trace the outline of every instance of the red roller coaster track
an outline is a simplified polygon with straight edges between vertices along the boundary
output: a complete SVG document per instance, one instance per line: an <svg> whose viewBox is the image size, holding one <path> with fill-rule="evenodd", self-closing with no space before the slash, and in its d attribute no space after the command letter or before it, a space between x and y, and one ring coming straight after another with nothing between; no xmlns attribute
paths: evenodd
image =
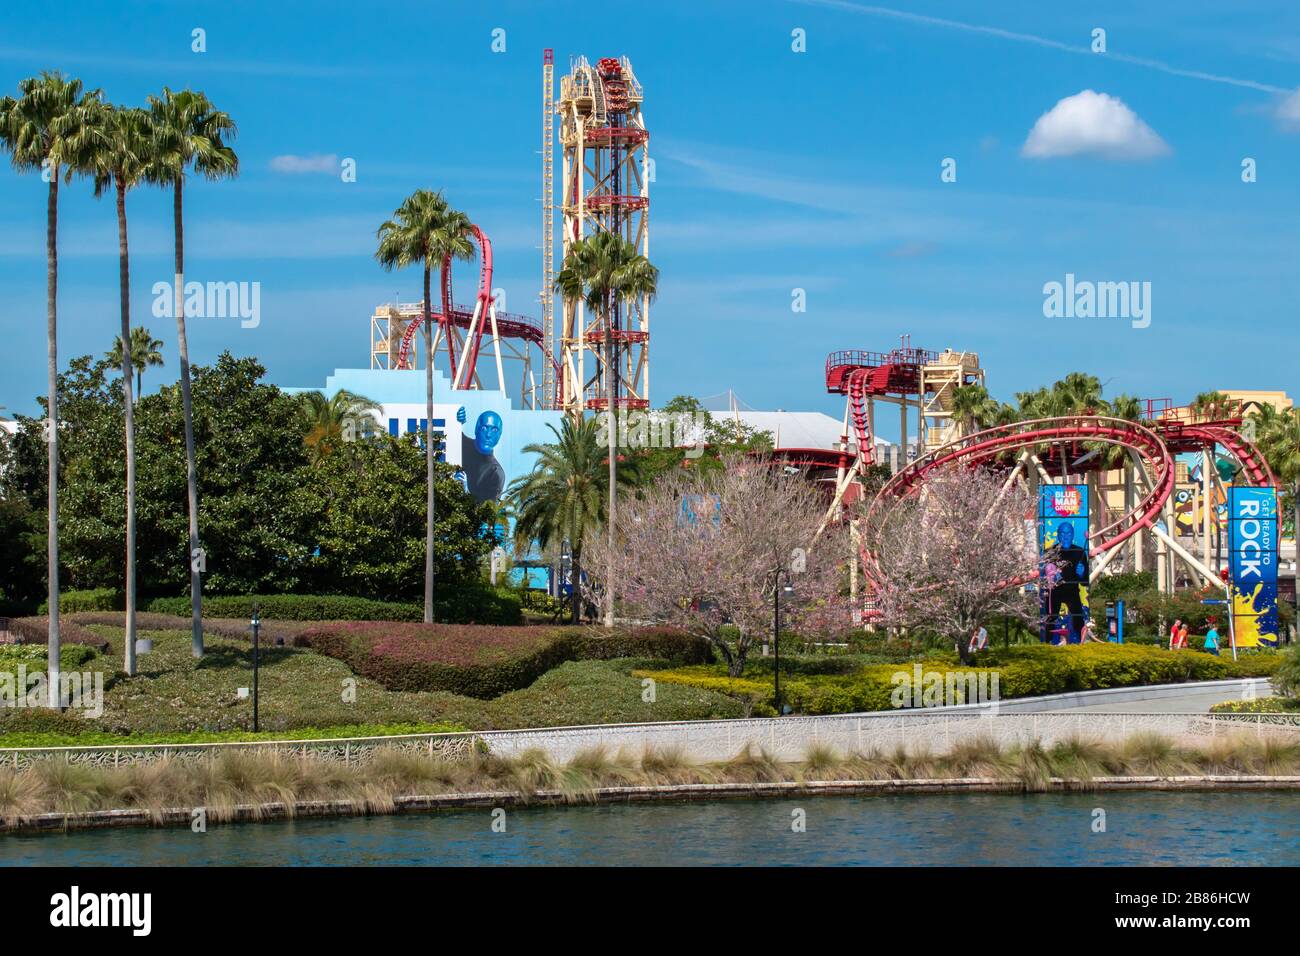
<svg viewBox="0 0 1300 956"><path fill-rule="evenodd" d="M456 384L472 382L484 332L489 323L489 311L492 301L493 257L491 241L478 225L472 225L472 233L480 251L480 270L477 296L474 309L452 304L451 275L451 256L445 257L440 270L442 310L429 314L442 328L449 361L449 374ZM503 337L520 339L537 346L543 352L543 359L555 368L558 382L558 366L540 323L530 317L507 313L497 313L496 320L498 334ZM410 323L403 334L397 364L398 369L409 369L413 339L423 322L422 313ZM450 334L449 325L472 331L472 338L466 342L468 353L465 361L466 367L458 381L454 338Z"/></svg>

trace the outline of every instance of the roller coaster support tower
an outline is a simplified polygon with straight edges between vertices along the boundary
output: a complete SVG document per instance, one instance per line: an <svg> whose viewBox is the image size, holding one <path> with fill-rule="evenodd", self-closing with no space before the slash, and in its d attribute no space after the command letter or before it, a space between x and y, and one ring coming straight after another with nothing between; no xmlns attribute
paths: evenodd
<svg viewBox="0 0 1300 956"><path fill-rule="evenodd" d="M561 116L563 248L566 257L573 244L590 235L605 231L623 236L643 255L649 256L648 135L642 111L643 92L627 58L602 57L594 67L583 57L577 57L561 83L557 113ZM564 302L560 343L560 396L563 409L578 417L587 409L605 409L612 399L616 410L649 408L649 301L620 299L605 318L587 315L582 303Z"/></svg>

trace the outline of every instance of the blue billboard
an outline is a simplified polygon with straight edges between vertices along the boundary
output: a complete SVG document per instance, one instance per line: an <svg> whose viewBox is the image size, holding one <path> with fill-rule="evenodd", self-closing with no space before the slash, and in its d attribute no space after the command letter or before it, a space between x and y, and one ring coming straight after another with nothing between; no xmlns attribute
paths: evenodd
<svg viewBox="0 0 1300 956"><path fill-rule="evenodd" d="M1089 615L1088 590L1090 567L1088 537L1088 489L1086 485L1044 485L1039 488L1038 528L1040 552L1040 641L1055 643L1079 643Z"/></svg>
<svg viewBox="0 0 1300 956"><path fill-rule="evenodd" d="M1276 647L1279 631L1278 608L1278 560L1279 532L1277 492L1275 488L1231 486L1229 490L1229 568L1235 641L1238 648Z"/></svg>

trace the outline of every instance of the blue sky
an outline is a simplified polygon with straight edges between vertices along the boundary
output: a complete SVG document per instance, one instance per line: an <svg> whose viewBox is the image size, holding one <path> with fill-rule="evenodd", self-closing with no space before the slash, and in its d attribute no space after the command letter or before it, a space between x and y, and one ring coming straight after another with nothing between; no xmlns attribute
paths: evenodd
<svg viewBox="0 0 1300 956"><path fill-rule="evenodd" d="M752 407L842 411L841 400L824 395L824 356L837 348L889 349L907 332L916 346L979 351L992 393L1003 399L1077 369L1098 373L1109 390L1184 401L1208 387L1295 389L1300 203L1300 81L1300 15L1285 2L1052 5L1026 2L870 5L845 2L608 3L597 18L590 3L223 3L61 3L59 23L39 4L8 5L0 33L0 90L45 67L75 73L115 102L139 103L163 86L201 88L239 123L240 178L187 190L187 279L261 282L262 324L250 330L229 319L190 323L192 357L202 364L224 349L259 356L277 384L316 385L335 367L366 366L370 311L381 301L418 299L418 273L385 274L373 261L374 229L416 187L440 188L492 236L510 311L538 314L540 50L553 46L560 73L571 55L629 55L643 85L657 179L652 187L651 253L663 276L653 316L653 399L734 391ZM44 185L0 170L0 406L30 414L44 385ZM113 207L81 182L62 192L60 357L106 350L117 327L117 260ZM134 319L164 340L168 366L145 381L176 376L174 322L150 316L151 285L170 276L170 198L154 189L130 195ZM1043 285L1070 273L1087 280L1151 282L1151 326L1138 330L1125 318L1044 318ZM358 182L342 183L336 173L275 171L275 157L355 157ZM192 28L206 30L207 53L190 52ZM807 290L807 312L791 312L792 288ZM1106 30L1106 54L1089 51L1094 27ZM956 159L957 182L940 182L944 158ZM1258 181L1241 182L1244 157L1257 161ZM492 53L492 29L506 30L506 53ZM806 53L792 51L793 29L806 31ZM467 293L474 269L464 266L456 282Z"/></svg>

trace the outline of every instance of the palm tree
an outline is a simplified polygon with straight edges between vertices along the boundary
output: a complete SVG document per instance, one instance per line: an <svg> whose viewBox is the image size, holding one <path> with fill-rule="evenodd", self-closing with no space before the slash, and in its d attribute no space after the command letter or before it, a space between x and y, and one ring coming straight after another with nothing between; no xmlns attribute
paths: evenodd
<svg viewBox="0 0 1300 956"><path fill-rule="evenodd" d="M153 337L147 328L140 326L132 329L130 336L130 363L136 374L136 387L134 395L137 402L141 394L143 370L147 367L160 367L164 365L164 358L160 350L164 342ZM107 353L107 359L114 365L122 365L122 339L120 335L115 340L113 348Z"/></svg>
<svg viewBox="0 0 1300 956"><path fill-rule="evenodd" d="M187 173L191 170L211 180L237 176L239 159L224 139L236 136L236 126L226 112L215 110L205 94L187 89L176 93L164 86L161 97L150 97L149 102L157 140L157 148L149 175L153 181L173 187L175 299L187 469L187 487L192 623L192 648L195 658L203 655L200 564L196 559L199 547L197 479L192 408L190 366L184 314L184 257L183 190Z"/></svg>
<svg viewBox="0 0 1300 956"><path fill-rule="evenodd" d="M1229 403L1228 396L1218 390L1198 393L1190 404L1189 409L1195 419L1200 420L1211 420L1226 416Z"/></svg>
<svg viewBox="0 0 1300 956"><path fill-rule="evenodd" d="M363 436L373 430L374 420L373 413L381 411L381 405L366 397L346 390L340 390L328 399L320 390L301 393L298 397L302 407L304 430L304 441L313 454L313 459L318 462L332 452L339 441L350 440L353 434L359 433Z"/></svg>
<svg viewBox="0 0 1300 956"><path fill-rule="evenodd" d="M115 193L119 246L119 292L121 333L118 338L117 357L122 373L126 466L126 527L124 668L129 677L136 674L136 547L136 480L134 400L132 392L133 349L122 349L122 343L131 342L129 252L125 193L142 182L153 159L154 140L151 116L146 110L134 108L115 108L104 104L103 125L106 135L88 161L94 175L95 194L98 198L111 187Z"/></svg>
<svg viewBox="0 0 1300 956"><path fill-rule="evenodd" d="M1095 376L1080 372L1073 372L1053 385L1052 392L1053 403L1059 415L1088 415L1093 414L1104 405L1101 381Z"/></svg>
<svg viewBox="0 0 1300 956"><path fill-rule="evenodd" d="M40 171L48 184L46 248L47 256L47 365L48 541L47 546L49 615L47 672L50 707L60 706L59 675L60 634L59 630L58 523L57 287L58 283L57 240L58 189L60 177L69 184L73 175L83 172L85 159L104 136L97 122L101 117L99 89L85 93L80 80L66 78L59 72L43 72L40 76L19 82L20 99L7 96L0 99L0 146L10 153L13 166L22 173Z"/></svg>
<svg viewBox="0 0 1300 956"><path fill-rule="evenodd" d="M543 551L552 543L569 542L571 553L571 612L573 624L579 621L583 546L590 532L609 520L604 507L608 477L596 419L579 420L566 416L560 431L549 425L556 438L554 443L530 444L523 449L524 453L538 456L532 472L514 480L508 492L515 514L515 547L520 554L535 539ZM617 480L629 486L635 479L636 467L632 464L617 472Z"/></svg>
<svg viewBox="0 0 1300 956"><path fill-rule="evenodd" d="M441 193L420 189L405 199L395 212L393 218L381 224L376 235L380 242L375 257L387 271L417 263L423 265L423 329L426 357L426 373L427 429L425 439L426 463L426 537L424 607L424 623L433 622L435 503L434 499L435 451L432 438L433 402L433 365L431 319L431 273L436 263L441 270L448 259L470 259L474 250L468 236L472 227L466 215L449 207Z"/></svg>
<svg viewBox="0 0 1300 956"><path fill-rule="evenodd" d="M953 421L958 425L962 432L967 434L987 428L997 423L1003 413L1001 404L991 397L984 385L973 383L956 387L952 394L950 413Z"/></svg>
<svg viewBox="0 0 1300 956"><path fill-rule="evenodd" d="M615 361L613 311L618 300L653 300L657 292L658 270L627 239L615 233L601 232L578 241L571 246L564 260L564 266L555 279L555 288L568 304L581 299L605 329L606 425L608 450L608 529L610 552L605 626L612 627L614 616L614 593L613 553L616 504L618 367Z"/></svg>

